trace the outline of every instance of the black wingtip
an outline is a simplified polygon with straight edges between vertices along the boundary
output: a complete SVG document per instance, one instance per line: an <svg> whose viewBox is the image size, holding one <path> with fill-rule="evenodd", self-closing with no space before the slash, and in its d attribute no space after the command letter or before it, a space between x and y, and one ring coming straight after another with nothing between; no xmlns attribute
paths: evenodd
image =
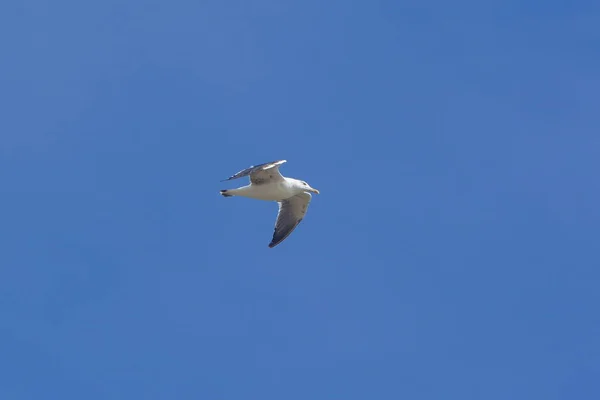
<svg viewBox="0 0 600 400"><path fill-rule="evenodd" d="M227 195L227 190L221 190L220 193L222 196L227 197L231 197L234 195L228 194Z"/></svg>

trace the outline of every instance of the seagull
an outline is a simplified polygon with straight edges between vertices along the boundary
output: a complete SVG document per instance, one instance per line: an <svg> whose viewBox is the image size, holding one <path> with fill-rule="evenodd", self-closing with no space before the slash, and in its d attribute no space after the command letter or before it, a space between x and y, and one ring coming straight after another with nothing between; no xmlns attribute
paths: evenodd
<svg viewBox="0 0 600 400"><path fill-rule="evenodd" d="M268 247L273 248L287 238L303 219L305 215L313 193L319 194L318 190L313 188L304 181L292 178L288 178L281 175L278 168L287 160L280 160L249 167L220 182L223 182L248 176L251 184L235 189L221 190L220 194L225 197L239 196L268 201L276 201L280 205L272 239Z"/></svg>

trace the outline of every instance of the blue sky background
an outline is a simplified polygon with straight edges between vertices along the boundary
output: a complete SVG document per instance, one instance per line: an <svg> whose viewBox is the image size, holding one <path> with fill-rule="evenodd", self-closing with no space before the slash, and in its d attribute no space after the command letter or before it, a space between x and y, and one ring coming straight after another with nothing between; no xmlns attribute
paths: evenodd
<svg viewBox="0 0 600 400"><path fill-rule="evenodd" d="M278 399L600 399L600 231L600 111L600 4L596 1L277 1L5 1L0 7L0 190L0 399ZM237 186L218 182L246 166L276 159L288 159L281 171L320 189L300 227L280 246L269 250L277 204L220 196L217 190Z"/></svg>

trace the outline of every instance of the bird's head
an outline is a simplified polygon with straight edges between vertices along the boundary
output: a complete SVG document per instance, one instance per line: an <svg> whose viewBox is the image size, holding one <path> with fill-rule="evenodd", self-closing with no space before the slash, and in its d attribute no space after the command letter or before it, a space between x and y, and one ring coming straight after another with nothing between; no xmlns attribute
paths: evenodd
<svg viewBox="0 0 600 400"><path fill-rule="evenodd" d="M314 193L318 194L320 193L319 190L312 188L307 182L299 180L297 180L297 183L302 191Z"/></svg>

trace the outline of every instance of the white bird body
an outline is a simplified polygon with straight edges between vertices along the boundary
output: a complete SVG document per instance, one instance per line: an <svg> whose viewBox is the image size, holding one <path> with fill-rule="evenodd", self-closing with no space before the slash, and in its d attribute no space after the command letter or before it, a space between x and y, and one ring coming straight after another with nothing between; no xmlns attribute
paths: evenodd
<svg viewBox="0 0 600 400"><path fill-rule="evenodd" d="M250 167L235 174L226 180L236 179L245 176L250 176L250 185L245 186L235 189L221 190L221 194L225 197L237 196L269 201L275 201L279 203L279 211L272 240L268 247L273 247L282 242L294 230L304 217L311 199L310 192L319 194L319 191L313 188L305 182L297 179L283 177L279 171L279 166L287 161L281 160Z"/></svg>
<svg viewBox="0 0 600 400"><path fill-rule="evenodd" d="M252 184L235 189L230 189L225 192L229 195L237 196L268 201L280 201L291 197L305 191L302 186L297 183L295 179L289 178L284 178L284 181L267 183L260 185L256 185Z"/></svg>

